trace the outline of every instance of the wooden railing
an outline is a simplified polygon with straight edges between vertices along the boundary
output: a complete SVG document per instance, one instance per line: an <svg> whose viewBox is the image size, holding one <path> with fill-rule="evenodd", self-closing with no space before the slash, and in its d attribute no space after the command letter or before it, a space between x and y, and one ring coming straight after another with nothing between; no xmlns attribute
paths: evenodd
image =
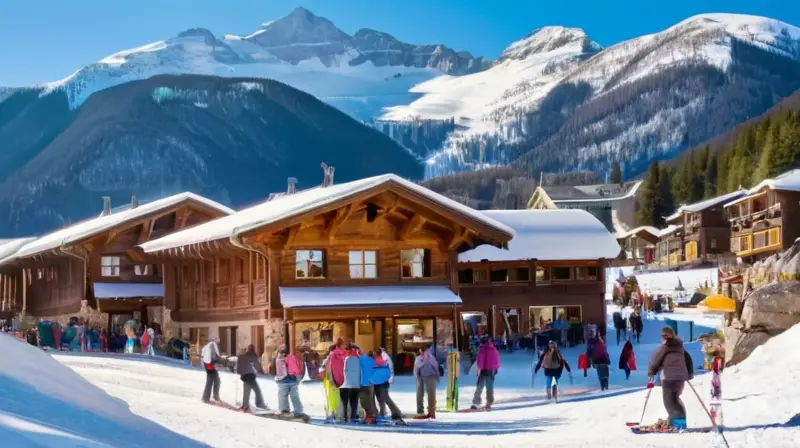
<svg viewBox="0 0 800 448"><path fill-rule="evenodd" d="M749 234L734 236L731 240L731 251L737 254L737 256L747 256L771 250L780 249L782 244L781 237L781 227L773 227L768 229L755 232Z"/></svg>
<svg viewBox="0 0 800 448"><path fill-rule="evenodd" d="M267 285L265 280L256 280L248 283L231 285L224 284L204 285L184 285L180 290L180 305L182 309L206 309L235 308L267 304L268 300Z"/></svg>

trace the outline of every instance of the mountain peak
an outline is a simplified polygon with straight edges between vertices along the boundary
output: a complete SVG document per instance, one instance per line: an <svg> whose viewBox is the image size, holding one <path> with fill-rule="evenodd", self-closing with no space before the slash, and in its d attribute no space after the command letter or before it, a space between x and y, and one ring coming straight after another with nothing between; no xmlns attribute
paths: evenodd
<svg viewBox="0 0 800 448"><path fill-rule="evenodd" d="M600 45L590 40L583 29L575 28L569 28L561 26L546 26L535 30L525 38L513 43L506 48L501 55L500 60L515 59L524 59L531 55L545 53L563 49L577 50L581 52L595 52L601 49Z"/></svg>

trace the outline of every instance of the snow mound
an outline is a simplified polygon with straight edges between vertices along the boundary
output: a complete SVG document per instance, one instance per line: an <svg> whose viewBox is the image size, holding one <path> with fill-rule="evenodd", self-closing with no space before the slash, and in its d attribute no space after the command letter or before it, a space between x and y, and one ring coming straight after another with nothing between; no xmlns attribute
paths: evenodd
<svg viewBox="0 0 800 448"><path fill-rule="evenodd" d="M132 413L125 402L109 395L37 348L6 334L0 334L0 350L4 360L0 365L0 439L6 447L90 447L125 446L133 447L172 446L203 446L193 441Z"/></svg>

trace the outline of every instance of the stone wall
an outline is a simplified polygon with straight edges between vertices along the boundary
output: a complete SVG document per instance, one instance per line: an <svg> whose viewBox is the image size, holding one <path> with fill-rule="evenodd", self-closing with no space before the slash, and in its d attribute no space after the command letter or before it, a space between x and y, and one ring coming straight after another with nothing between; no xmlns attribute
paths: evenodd
<svg viewBox="0 0 800 448"><path fill-rule="evenodd" d="M437 319L437 345L436 349L438 353L446 353L448 346L454 342L454 326L452 320L444 319Z"/></svg>

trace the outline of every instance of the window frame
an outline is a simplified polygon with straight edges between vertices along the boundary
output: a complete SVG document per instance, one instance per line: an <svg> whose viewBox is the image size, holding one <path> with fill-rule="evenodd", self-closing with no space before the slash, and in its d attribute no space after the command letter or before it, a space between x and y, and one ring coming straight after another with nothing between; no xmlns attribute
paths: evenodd
<svg viewBox="0 0 800 448"><path fill-rule="evenodd" d="M135 264L134 267L134 274L136 277L151 276L157 275L156 274L155 264Z"/></svg>
<svg viewBox="0 0 800 448"><path fill-rule="evenodd" d="M121 257L118 255L103 255L100 260L101 276L103 277L116 278L120 277L121 271ZM110 260L109 264L105 263ZM108 267L108 271L106 270Z"/></svg>
<svg viewBox="0 0 800 448"><path fill-rule="evenodd" d="M297 249L295 252L295 258L294 269L295 273L294 278L297 280L317 280L326 278L326 257L325 250L321 249ZM298 255L302 253L308 253L312 254L319 253L320 259L318 260L321 272L319 276L309 276L311 264L316 262L313 257L301 261ZM305 275L300 276L298 267L302 261L307 264L303 271Z"/></svg>
<svg viewBox="0 0 800 448"><path fill-rule="evenodd" d="M561 282L570 281L574 280L574 271L573 267L565 266L554 266L550 268L551 273L551 282ZM556 278L555 271L561 269L566 270L569 274L568 278Z"/></svg>
<svg viewBox="0 0 800 448"><path fill-rule="evenodd" d="M489 278L492 283L505 283L509 282L509 275L510 273L508 268L499 268L495 269L489 269ZM504 279L500 280L493 278L496 272L499 278L499 275L504 272Z"/></svg>
<svg viewBox="0 0 800 448"><path fill-rule="evenodd" d="M348 250L348 270L349 278L355 280L374 280L379 278L378 265L378 250L369 249ZM351 255L355 253L360 254L360 263L354 263L351 259ZM351 270L355 267L359 267L361 271L361 276L353 276L353 271ZM367 267L374 267L374 276L367 276ZM373 263L367 263L367 253L371 253L373 258Z"/></svg>
<svg viewBox="0 0 800 448"><path fill-rule="evenodd" d="M599 268L595 266L576 266L574 268L573 279L580 281L597 281L599 277ZM590 268L595 270L595 275L591 276L589 272ZM587 270L585 275L578 274L582 270Z"/></svg>
<svg viewBox="0 0 800 448"><path fill-rule="evenodd" d="M400 249L400 278L403 280L415 280L428 279L432 278L430 258L430 250L422 248L413 248L409 249ZM409 252L421 253L422 257L421 263L414 261L414 258L411 258L411 267L410 271L411 275L409 276L404 275L404 268L406 257L405 259L404 254ZM421 274L418 276L414 275L414 265L420 264Z"/></svg>
<svg viewBox="0 0 800 448"><path fill-rule="evenodd" d="M550 285L552 282L552 275L551 268L547 267L537 266L535 274L535 281L536 285ZM540 279L538 273L542 272L546 278Z"/></svg>

